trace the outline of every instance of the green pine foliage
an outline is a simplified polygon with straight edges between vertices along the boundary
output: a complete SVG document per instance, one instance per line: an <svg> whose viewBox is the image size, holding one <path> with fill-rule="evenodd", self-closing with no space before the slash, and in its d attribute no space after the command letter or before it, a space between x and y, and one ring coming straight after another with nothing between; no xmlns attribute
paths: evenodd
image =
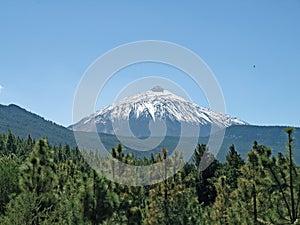
<svg viewBox="0 0 300 225"><path fill-rule="evenodd" d="M37 225L42 224L88 224L92 225L101 224L201 224L223 224L248 224L252 225L269 224L300 224L300 168L295 162L294 153L297 149L293 137L294 129L286 129L287 143L286 150L274 157L271 149L255 142L244 160L232 144L229 149L224 163L219 162L209 151L208 145L199 144L196 148L191 162L183 162L182 157L177 151L170 156L166 148L159 153L143 159L124 153L123 145L119 144L110 151L114 159L111 163L104 157L100 157L94 152L80 151L77 147L73 148L68 145L51 146L46 139L33 140L29 135L25 140L15 136L10 131L5 135L0 135L0 224L8 225L13 224ZM151 176L163 180L157 184L142 186L131 186L115 183L102 176L86 162L87 156L92 164L100 169L111 168L114 176L123 177L127 179L142 179L142 177L133 177L116 161L135 166L149 165L159 163L156 171L151 171Z"/></svg>

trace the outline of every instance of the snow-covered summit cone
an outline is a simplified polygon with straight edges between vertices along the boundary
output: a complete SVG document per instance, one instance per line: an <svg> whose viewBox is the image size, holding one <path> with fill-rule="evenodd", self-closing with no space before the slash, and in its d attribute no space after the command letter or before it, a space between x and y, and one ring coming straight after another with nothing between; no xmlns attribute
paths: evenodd
<svg viewBox="0 0 300 225"><path fill-rule="evenodd" d="M178 136L183 135L185 136L194 135L188 132L181 134L181 128L183 124L186 124L193 127L199 127L201 136L209 135L211 126L214 125L220 129L228 127L232 125L246 125L247 123L234 117L224 114L212 111L207 108L199 106L164 89L159 86L157 86L146 92L127 97L112 105L104 108L74 124L70 128L76 131L92 131L96 123L96 128L99 133L118 134L118 135L131 136L128 131L124 126L125 123L136 137L148 137L151 133L151 136L160 136L159 132L156 134L150 132L149 125L160 128L162 120L165 125L166 133L167 136Z"/></svg>

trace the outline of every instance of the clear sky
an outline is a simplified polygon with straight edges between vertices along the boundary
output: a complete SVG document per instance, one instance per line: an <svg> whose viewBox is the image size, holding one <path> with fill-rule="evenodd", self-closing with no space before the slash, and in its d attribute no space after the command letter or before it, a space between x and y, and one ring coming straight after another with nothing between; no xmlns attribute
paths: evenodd
<svg viewBox="0 0 300 225"><path fill-rule="evenodd" d="M298 100L300 93L300 0L284 1L280 0L218 1L94 1L44 1L40 0L16 1L0 1L0 105L13 103L25 108L59 124L70 125L72 121L72 108L74 95L77 86L86 69L97 58L114 47L130 42L144 40L161 40L173 42L186 47L198 54L208 65L214 73L222 89L225 99L228 113L252 124L265 125L285 125L300 126L300 105ZM112 103L116 95L126 83L143 76L163 76L176 82L186 89L194 102L206 106L199 90L184 76L169 68L163 68L158 65L147 65L128 69L124 72L112 78L105 89L104 97L98 99L98 106L102 107Z"/></svg>

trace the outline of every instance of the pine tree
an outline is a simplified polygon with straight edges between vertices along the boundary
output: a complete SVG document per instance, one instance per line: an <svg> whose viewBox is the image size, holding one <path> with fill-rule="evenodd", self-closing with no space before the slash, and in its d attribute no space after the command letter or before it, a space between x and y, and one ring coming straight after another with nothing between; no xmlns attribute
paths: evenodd
<svg viewBox="0 0 300 225"><path fill-rule="evenodd" d="M226 178L227 177L223 176L222 177L221 176L216 184L217 195L216 200L213 205L213 215L212 219L214 220L215 224L224 225L229 225L230 223L229 212L228 212L230 208L230 188L228 184L227 186Z"/></svg>
<svg viewBox="0 0 300 225"><path fill-rule="evenodd" d="M84 185L84 190L82 194L83 202L83 206L84 216L86 220L91 221L92 225L100 224L104 221L112 217L115 211L119 206L119 199L117 195L114 191L114 184L97 175L96 171L92 170L91 169L91 173L83 179Z"/></svg>
<svg viewBox="0 0 300 225"><path fill-rule="evenodd" d="M241 174L240 169L245 163L244 161L235 149L234 145L231 145L229 148L229 152L226 156L226 162L223 169L224 173L224 174L226 177L226 182L231 188L232 189L236 189L237 187L237 180L240 176Z"/></svg>
<svg viewBox="0 0 300 225"><path fill-rule="evenodd" d="M7 135L5 150L6 148L6 154L12 154L10 153L16 154L17 150L17 148L15 144L14 138L11 132L10 130Z"/></svg>
<svg viewBox="0 0 300 225"><path fill-rule="evenodd" d="M196 191L197 189L198 199L199 203L203 203L204 206L206 206L213 203L216 197L216 190L212 180L211 180L215 175L216 171L220 168L220 164L209 151L207 146L203 144L201 146L199 143L194 153L194 156L193 161L194 165L197 169L196 175L195 175L197 179ZM202 170L201 165L206 165L204 170Z"/></svg>
<svg viewBox="0 0 300 225"><path fill-rule="evenodd" d="M178 170L177 166L181 167L182 159L181 155L175 152L173 156L167 159L167 150L163 148L162 154L158 154L157 161L159 162L163 160L165 163L161 165L161 167L159 171L164 180L152 186L149 193L150 199L146 207L146 213L144 223L147 224L195 224L199 223L200 213L200 206L197 199L197 195L195 187L196 185L192 174L188 175L183 178L181 171L175 173L173 172ZM168 176L170 174L175 174L172 176Z"/></svg>
<svg viewBox="0 0 300 225"><path fill-rule="evenodd" d="M83 174L79 169L81 165L74 164L72 160L68 160L64 163L59 163L58 167L57 172L59 178L57 196L58 194L59 201L55 210L52 214L52 220L59 224L83 224L88 223L88 221L84 221L83 210L81 195L84 190L83 180L82 182Z"/></svg>
<svg viewBox="0 0 300 225"><path fill-rule="evenodd" d="M6 205L14 195L18 194L20 190L19 189L19 170L18 159L13 155L8 155L10 156L6 156L0 157L0 214L4 214L5 212Z"/></svg>
<svg viewBox="0 0 300 225"><path fill-rule="evenodd" d="M186 187L181 177L180 172L177 172L176 177L169 178L167 183L163 182L157 184L152 187L150 191L150 200L146 208L146 214L144 222L146 224L199 224L200 220L200 205L198 202L196 193L195 188L190 187ZM168 191L168 204L166 204L165 199L165 191L166 187ZM167 210L164 208L167 207Z"/></svg>
<svg viewBox="0 0 300 225"><path fill-rule="evenodd" d="M288 220L290 224L295 224L298 218L299 221L300 190L300 185L299 170L296 166L293 159L293 139L292 135L294 130L293 128L288 128L285 130L288 136L287 149L287 156L285 157L282 153L278 153L277 159L273 157L268 156L263 158L263 162L264 166L269 173L272 183L274 187L273 195L277 197L274 198L274 205L277 207L273 214L276 220L282 223L286 223Z"/></svg>
<svg viewBox="0 0 300 225"><path fill-rule="evenodd" d="M54 223L50 219L50 213L49 215L50 208L45 208L41 209L41 203L42 199L32 192L23 192L8 203L7 207L7 211L5 216L0 221L1 225L39 225L41 224L46 225L50 225Z"/></svg>
<svg viewBox="0 0 300 225"><path fill-rule="evenodd" d="M51 149L48 145L47 140L39 139L35 145L33 150L28 158L22 167L20 182L20 186L23 196L18 200L23 199L25 204L26 194L30 193L32 198L35 199L34 202L37 203L34 213L33 224L40 224L44 220L43 216L44 212L49 210L55 208L58 200L55 194L57 189L57 185L56 166L53 160L53 153ZM15 205L16 207L20 204L22 204L22 201Z"/></svg>
<svg viewBox="0 0 300 225"><path fill-rule="evenodd" d="M256 148L254 144L253 150L248 153L248 160L246 164L241 168L241 175L238 179L238 185L232 196L234 196L235 200L234 204L236 213L236 217L240 219L240 223L254 224L255 225L259 224L263 221L266 222L270 213L272 206L271 201L271 197L269 192L270 186L270 180L266 173L262 164L260 152L255 150ZM268 149L264 148L259 148L264 152L268 152Z"/></svg>
<svg viewBox="0 0 300 225"><path fill-rule="evenodd" d="M5 135L0 134L0 156L6 154L6 150L5 139L6 139Z"/></svg>

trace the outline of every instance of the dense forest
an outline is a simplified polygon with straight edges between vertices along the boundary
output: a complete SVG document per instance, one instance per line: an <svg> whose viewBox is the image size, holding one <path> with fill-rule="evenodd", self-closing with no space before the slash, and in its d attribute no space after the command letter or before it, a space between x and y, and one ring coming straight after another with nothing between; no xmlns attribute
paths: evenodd
<svg viewBox="0 0 300 225"><path fill-rule="evenodd" d="M99 157L95 157L94 153L84 152L68 146L53 146L45 139L33 140L29 135L27 139L22 139L9 132L5 135L0 135L0 224L14 225L63 224L180 224L254 224L300 224L300 168L296 165L293 157L295 149L293 135L293 128L285 129L287 137L287 148L274 157L270 148L254 141L252 149L248 153L245 161L239 154L234 145L230 146L224 164L213 158L207 151L208 147L202 143L198 145L190 162L185 162L183 169L161 182L152 185L142 186L129 186L115 183L101 176L85 162L84 154L94 158L100 166L106 161ZM182 162L179 154L169 157L168 152L165 148L156 156L141 159L125 153L120 144L111 150L111 154L116 160L133 165L148 165L167 160L175 167ZM200 162L204 159L212 160L211 164L203 171L199 170ZM127 177L126 172L120 168L116 172L120 176ZM163 176L170 171L164 171ZM153 175L160 172L153 171Z"/></svg>

